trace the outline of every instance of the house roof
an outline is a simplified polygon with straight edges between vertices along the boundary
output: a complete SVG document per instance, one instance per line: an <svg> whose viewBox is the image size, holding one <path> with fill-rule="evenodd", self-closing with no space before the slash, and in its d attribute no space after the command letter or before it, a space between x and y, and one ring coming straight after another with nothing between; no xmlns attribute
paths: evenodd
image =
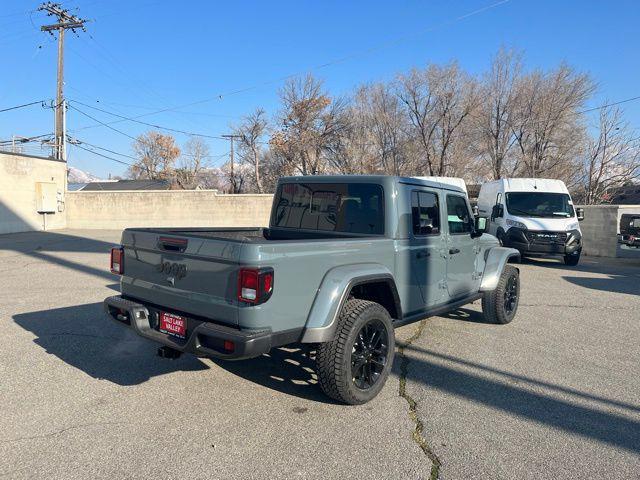
<svg viewBox="0 0 640 480"><path fill-rule="evenodd" d="M628 185L615 189L610 192L610 201L607 203L622 205L636 205L640 204L640 184L631 184L633 185Z"/></svg>
<svg viewBox="0 0 640 480"><path fill-rule="evenodd" d="M141 190L169 190L171 185L170 180L119 180L115 182L91 182L86 184L82 191L118 191Z"/></svg>

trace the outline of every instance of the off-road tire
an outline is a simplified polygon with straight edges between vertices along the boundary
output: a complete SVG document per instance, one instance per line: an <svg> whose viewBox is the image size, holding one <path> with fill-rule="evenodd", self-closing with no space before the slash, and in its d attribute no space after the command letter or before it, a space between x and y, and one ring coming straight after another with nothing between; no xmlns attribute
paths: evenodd
<svg viewBox="0 0 640 480"><path fill-rule="evenodd" d="M506 265L502 273L497 286L493 291L485 292L482 299L482 308L484 317L487 322L501 324L507 324L511 322L516 314L519 301L520 285L518 269L510 265ZM505 293L512 277L514 279L516 287L516 296L514 308L510 311L504 306L507 302Z"/></svg>
<svg viewBox="0 0 640 480"><path fill-rule="evenodd" d="M564 257L564 261L565 265L570 266L574 266L578 265L580 258L580 254L576 255L565 255Z"/></svg>
<svg viewBox="0 0 640 480"><path fill-rule="evenodd" d="M349 299L343 306L339 316L335 338L329 342L321 343L318 347L316 354L316 362L319 384L324 393L335 400L352 405L366 403L375 397L382 389L387 379L392 367L395 351L395 341L394 330L391 318L387 310L379 304L371 301L356 299ZM352 349L362 326L373 320L379 320L386 330L387 334L387 343L386 362L384 368L375 382L370 388L362 389L357 387L352 376Z"/></svg>

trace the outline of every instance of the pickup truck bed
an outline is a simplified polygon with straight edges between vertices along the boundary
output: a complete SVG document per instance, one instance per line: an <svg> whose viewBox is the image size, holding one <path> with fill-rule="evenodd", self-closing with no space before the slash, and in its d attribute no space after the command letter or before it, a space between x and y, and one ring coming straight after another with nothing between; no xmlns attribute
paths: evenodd
<svg viewBox="0 0 640 480"><path fill-rule="evenodd" d="M332 239L363 238L372 237L368 235L358 234L350 234L331 232L312 232L290 231L283 229L259 228L259 227L254 228L146 228L132 228L127 230L131 231L135 231L159 234L168 234L201 238L216 239L246 243L265 243L275 241L284 241Z"/></svg>

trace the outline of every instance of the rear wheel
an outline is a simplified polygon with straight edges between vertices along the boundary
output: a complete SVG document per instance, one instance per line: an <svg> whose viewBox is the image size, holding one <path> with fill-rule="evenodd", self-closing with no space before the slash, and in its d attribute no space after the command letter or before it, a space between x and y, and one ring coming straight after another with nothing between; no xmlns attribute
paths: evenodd
<svg viewBox="0 0 640 480"><path fill-rule="evenodd" d="M502 324L506 324L511 322L516 314L519 301L520 284L519 279L519 272L514 266L506 265L498 282L497 286L493 291L485 292L482 301L482 308L484 317L488 322Z"/></svg>
<svg viewBox="0 0 640 480"><path fill-rule="evenodd" d="M319 345L316 356L319 383L323 391L332 398L348 404L363 404L374 398L384 386L392 366L395 350L395 338L391 317L385 308L374 302L356 299L350 299L344 306L339 317L337 331L334 340Z"/></svg>

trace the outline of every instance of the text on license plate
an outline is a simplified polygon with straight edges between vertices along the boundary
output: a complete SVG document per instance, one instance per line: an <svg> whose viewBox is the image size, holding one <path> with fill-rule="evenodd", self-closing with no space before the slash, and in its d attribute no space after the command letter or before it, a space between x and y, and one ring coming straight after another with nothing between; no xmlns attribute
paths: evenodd
<svg viewBox="0 0 640 480"><path fill-rule="evenodd" d="M160 312L159 317L159 330L164 333L165 333L182 338L186 338L186 319L180 316L165 312Z"/></svg>

